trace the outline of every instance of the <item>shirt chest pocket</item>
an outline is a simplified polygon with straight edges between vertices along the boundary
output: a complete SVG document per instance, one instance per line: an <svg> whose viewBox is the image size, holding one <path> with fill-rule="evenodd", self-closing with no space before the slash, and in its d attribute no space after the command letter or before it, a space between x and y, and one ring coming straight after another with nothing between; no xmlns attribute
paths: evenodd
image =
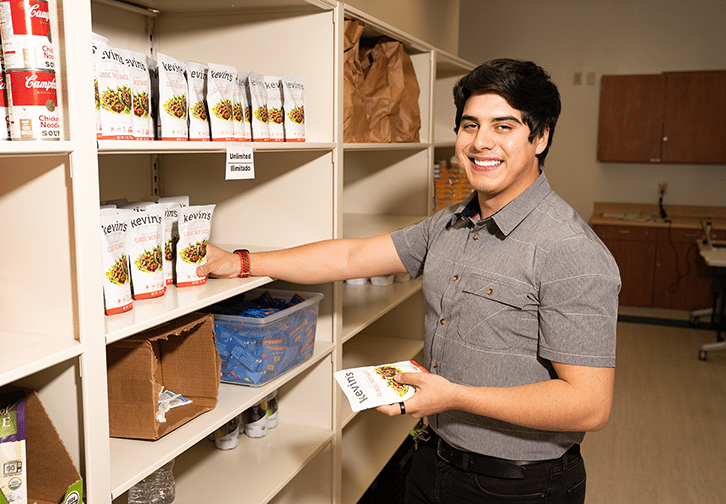
<svg viewBox="0 0 726 504"><path fill-rule="evenodd" d="M458 332L459 336L467 343L478 347L503 350L512 347L516 342L516 335L521 333L524 317L523 310L527 301L527 290L521 286L496 278L477 275L471 275L463 286L461 297Z"/></svg>

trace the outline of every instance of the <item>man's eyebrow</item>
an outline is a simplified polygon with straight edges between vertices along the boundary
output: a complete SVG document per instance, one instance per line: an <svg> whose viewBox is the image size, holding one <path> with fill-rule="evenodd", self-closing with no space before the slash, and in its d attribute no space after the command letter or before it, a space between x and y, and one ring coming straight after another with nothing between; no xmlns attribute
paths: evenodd
<svg viewBox="0 0 726 504"><path fill-rule="evenodd" d="M496 117L491 120L491 122L492 122L513 121L519 124L524 124L519 119L513 116L502 116L500 117Z"/></svg>
<svg viewBox="0 0 726 504"><path fill-rule="evenodd" d="M519 124L523 124L521 120L514 116L501 116L492 118L490 122L493 123L507 121L513 121ZM470 121L478 123L479 119L476 117L471 115L462 115L461 121Z"/></svg>

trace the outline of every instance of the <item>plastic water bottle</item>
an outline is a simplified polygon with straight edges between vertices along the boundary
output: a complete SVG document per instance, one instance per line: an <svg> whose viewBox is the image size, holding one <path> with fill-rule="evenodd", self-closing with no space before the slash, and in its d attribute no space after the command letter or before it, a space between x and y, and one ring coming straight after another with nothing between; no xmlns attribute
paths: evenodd
<svg viewBox="0 0 726 504"><path fill-rule="evenodd" d="M154 473L156 476L156 488L155 490L158 495L158 504L171 504L175 498L175 481L173 473L174 459L165 464Z"/></svg>
<svg viewBox="0 0 726 504"><path fill-rule="evenodd" d="M156 471L130 488L128 494L128 504L170 504L174 501L175 495L175 482L172 470L174 465L173 459Z"/></svg>

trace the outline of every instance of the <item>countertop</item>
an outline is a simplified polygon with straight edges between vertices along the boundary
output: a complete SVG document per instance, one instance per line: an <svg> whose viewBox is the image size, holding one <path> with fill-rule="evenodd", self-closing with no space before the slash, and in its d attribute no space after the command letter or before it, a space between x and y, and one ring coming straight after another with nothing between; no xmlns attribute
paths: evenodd
<svg viewBox="0 0 726 504"><path fill-rule="evenodd" d="M666 219L660 218L660 211L657 204L646 204L595 202L594 210L589 222L590 225L619 225L657 227L669 227L687 229L703 229L703 221L711 221L711 230L726 230L726 207L702 206L687 206L665 205Z"/></svg>

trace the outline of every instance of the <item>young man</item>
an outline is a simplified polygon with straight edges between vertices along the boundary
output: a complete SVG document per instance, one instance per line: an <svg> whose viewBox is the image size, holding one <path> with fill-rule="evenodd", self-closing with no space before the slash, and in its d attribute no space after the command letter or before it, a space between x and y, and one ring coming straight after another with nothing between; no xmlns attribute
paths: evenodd
<svg viewBox="0 0 726 504"><path fill-rule="evenodd" d="M600 430L609 418L613 392L619 271L610 253L576 212L551 190L542 169L560 111L560 95L546 72L531 62L496 60L483 64L459 81L453 91L457 108L455 153L475 192L461 204L443 210L419 224L392 233L361 240L331 240L280 251L250 255L243 268L249 272L300 283L315 283L408 271L413 277L423 275L423 291L426 307L425 364L430 374L400 374L397 379L416 388L416 394L404 403L379 407L383 414L428 417L430 439L418 445L407 484L406 502L584 502L586 472L578 449L586 431ZM240 257L209 246L208 261L197 273L236 277L240 272Z"/></svg>

